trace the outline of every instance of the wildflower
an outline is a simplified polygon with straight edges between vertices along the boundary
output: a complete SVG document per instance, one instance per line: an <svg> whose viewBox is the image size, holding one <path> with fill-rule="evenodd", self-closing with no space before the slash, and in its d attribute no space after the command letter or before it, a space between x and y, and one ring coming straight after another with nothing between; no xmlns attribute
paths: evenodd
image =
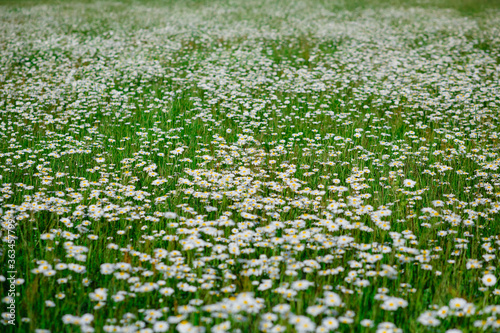
<svg viewBox="0 0 500 333"><path fill-rule="evenodd" d="M339 323L337 319L332 317L327 317L322 320L322 326L330 330L334 330L338 328L339 327Z"/></svg>
<svg viewBox="0 0 500 333"><path fill-rule="evenodd" d="M296 290L305 290L309 288L310 286L314 285L314 283L306 280L299 280L301 281L297 281L293 282L291 287Z"/></svg>
<svg viewBox="0 0 500 333"><path fill-rule="evenodd" d="M342 303L340 296L334 292L333 292L328 291L324 293L324 303L325 305L335 307L341 305Z"/></svg>
<svg viewBox="0 0 500 333"><path fill-rule="evenodd" d="M467 301L461 298L454 298L450 300L449 305L450 309L457 310L459 310L463 308L467 303Z"/></svg>
<svg viewBox="0 0 500 333"><path fill-rule="evenodd" d="M169 327L168 323L164 321L158 321L154 323L153 328L154 332L164 332L168 331Z"/></svg>
<svg viewBox="0 0 500 333"><path fill-rule="evenodd" d="M177 148L171 151L170 153L174 155L179 155L183 153L184 152L184 148L180 147L178 148Z"/></svg>
<svg viewBox="0 0 500 333"><path fill-rule="evenodd" d="M267 280L263 280L260 284L257 289L260 291L263 291L272 288L272 280L266 279Z"/></svg>
<svg viewBox="0 0 500 333"><path fill-rule="evenodd" d="M415 186L416 182L412 180L408 179L405 179L403 182L404 186L406 187L413 188Z"/></svg>
<svg viewBox="0 0 500 333"><path fill-rule="evenodd" d="M277 313L282 314L284 314L290 311L291 306L288 304L279 304L275 306L274 306L272 310Z"/></svg>
<svg viewBox="0 0 500 333"><path fill-rule="evenodd" d="M368 319L364 319L360 321L361 326L366 327L373 327L374 324L372 320Z"/></svg>
<svg viewBox="0 0 500 333"><path fill-rule="evenodd" d="M487 287L489 287L495 285L497 281L497 279L494 275L490 274L487 274L482 277L482 283Z"/></svg>

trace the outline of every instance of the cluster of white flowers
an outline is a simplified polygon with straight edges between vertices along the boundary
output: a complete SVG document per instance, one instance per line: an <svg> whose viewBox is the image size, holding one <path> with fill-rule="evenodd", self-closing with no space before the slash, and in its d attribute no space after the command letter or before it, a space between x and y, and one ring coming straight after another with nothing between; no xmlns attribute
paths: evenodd
<svg viewBox="0 0 500 333"><path fill-rule="evenodd" d="M227 2L170 2L153 7L137 2L0 6L0 217L3 265L7 266L10 240L16 237L18 272L25 274L12 281L0 274L0 282L17 286L22 309L19 324L23 331L53 332L79 329L83 332L324 332L372 330L383 333L431 329L438 332L500 330L498 275L500 200L499 110L500 100L500 11L467 17L456 11L426 6L348 8L328 1L233 1ZM1 321L8 325L9 313L4 311ZM4 297L1 302L10 304L13 297ZM15 234L7 232L14 224Z"/></svg>

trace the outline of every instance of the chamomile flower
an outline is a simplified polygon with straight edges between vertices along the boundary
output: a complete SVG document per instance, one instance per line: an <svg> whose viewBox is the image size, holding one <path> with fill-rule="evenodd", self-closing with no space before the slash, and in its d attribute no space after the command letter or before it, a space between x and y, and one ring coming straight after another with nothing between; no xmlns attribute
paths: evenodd
<svg viewBox="0 0 500 333"><path fill-rule="evenodd" d="M494 275L490 274L487 274L483 276L482 279L481 278L483 284L487 287L489 287L495 285L497 281L497 279Z"/></svg>

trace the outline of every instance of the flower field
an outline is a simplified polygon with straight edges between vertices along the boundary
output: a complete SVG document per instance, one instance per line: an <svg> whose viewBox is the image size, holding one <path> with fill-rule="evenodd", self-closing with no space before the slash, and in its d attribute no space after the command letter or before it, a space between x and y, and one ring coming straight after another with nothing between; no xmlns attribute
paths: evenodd
<svg viewBox="0 0 500 333"><path fill-rule="evenodd" d="M0 264L1 332L177 332L181 333L310 332L500 332L500 277L498 253L500 243L500 4L493 0L382 1L268 0L172 1L0 1Z"/></svg>

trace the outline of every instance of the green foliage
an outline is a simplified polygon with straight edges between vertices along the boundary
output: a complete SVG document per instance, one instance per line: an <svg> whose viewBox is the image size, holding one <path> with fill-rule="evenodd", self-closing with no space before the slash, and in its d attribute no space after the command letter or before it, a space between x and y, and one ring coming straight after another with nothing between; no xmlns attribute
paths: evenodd
<svg viewBox="0 0 500 333"><path fill-rule="evenodd" d="M0 217L2 221L1 276L9 278L9 249L15 248L17 325L9 325L5 314L3 332L117 331L136 328L188 332L190 325L204 327L209 332L308 331L365 331L444 332L457 327L467 333L498 329L500 289L495 289L499 235L499 62L499 1L396 1L131 1L42 1L0 2ZM9 301L10 282L2 278L3 313ZM15 225L15 243L7 232Z"/></svg>

